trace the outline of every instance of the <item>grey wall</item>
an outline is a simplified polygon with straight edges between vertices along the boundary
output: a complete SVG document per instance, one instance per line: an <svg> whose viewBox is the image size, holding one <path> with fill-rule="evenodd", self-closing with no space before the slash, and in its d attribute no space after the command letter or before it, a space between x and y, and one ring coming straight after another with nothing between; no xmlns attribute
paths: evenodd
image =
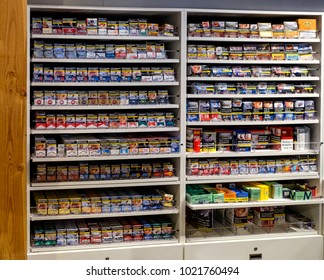
<svg viewBox="0 0 324 280"><path fill-rule="evenodd" d="M114 0L116 1L108 0L28 0L27 3L30 4L55 5L87 6L121 7L125 7L170 8L198 8L221 9L251 10L284 11L299 11L308 12L306 11L320 12L324 11L324 0L229 0L184 0Z"/></svg>

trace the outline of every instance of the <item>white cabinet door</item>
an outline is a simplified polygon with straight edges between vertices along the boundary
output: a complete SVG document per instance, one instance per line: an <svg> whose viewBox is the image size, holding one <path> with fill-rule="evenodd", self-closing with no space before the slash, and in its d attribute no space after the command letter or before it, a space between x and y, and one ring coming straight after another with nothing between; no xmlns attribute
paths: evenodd
<svg viewBox="0 0 324 280"><path fill-rule="evenodd" d="M278 238L251 240L229 241L218 242L194 243L185 245L184 254L184 258L188 260L210 259L211 260L247 260L251 259L280 260L323 260L323 236L304 236L306 237Z"/></svg>

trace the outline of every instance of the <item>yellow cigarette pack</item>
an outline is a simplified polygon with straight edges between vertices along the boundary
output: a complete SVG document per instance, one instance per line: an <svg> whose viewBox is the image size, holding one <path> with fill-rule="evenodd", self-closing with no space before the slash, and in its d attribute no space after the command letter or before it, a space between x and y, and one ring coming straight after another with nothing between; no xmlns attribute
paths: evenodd
<svg viewBox="0 0 324 280"><path fill-rule="evenodd" d="M260 189L260 198L261 202L263 200L268 200L269 198L269 186L267 186L267 185L256 182L250 182L252 183L248 183L251 185L255 187L261 188Z"/></svg>

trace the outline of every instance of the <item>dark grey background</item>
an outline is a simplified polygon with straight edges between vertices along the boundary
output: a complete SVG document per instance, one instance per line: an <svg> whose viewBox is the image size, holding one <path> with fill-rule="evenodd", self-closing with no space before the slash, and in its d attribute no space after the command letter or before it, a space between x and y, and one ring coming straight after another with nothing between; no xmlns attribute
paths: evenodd
<svg viewBox="0 0 324 280"><path fill-rule="evenodd" d="M324 11L324 0L246 0L114 0L40 0L28 0L27 4L54 5L87 6L119 7L125 7L168 8L197 8L222 9L251 10L284 11L297 11L308 12L306 11L320 12Z"/></svg>

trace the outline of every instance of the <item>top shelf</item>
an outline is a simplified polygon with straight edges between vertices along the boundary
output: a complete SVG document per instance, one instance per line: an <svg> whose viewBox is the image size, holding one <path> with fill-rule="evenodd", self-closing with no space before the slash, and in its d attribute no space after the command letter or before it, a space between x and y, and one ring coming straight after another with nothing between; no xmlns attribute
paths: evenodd
<svg viewBox="0 0 324 280"><path fill-rule="evenodd" d="M67 35L45 34L31 34L31 38L34 39L58 39L79 40L103 40L108 41L112 40L119 41L117 40L130 41L179 41L179 37L177 36L170 37L164 36L118 36L96 35Z"/></svg>
<svg viewBox="0 0 324 280"><path fill-rule="evenodd" d="M187 37L187 41L197 41L204 42L202 41L209 42L236 42L265 43L315 43L319 43L320 39L319 38L311 39L304 38L300 39L296 39L276 38L235 38L215 37Z"/></svg>

